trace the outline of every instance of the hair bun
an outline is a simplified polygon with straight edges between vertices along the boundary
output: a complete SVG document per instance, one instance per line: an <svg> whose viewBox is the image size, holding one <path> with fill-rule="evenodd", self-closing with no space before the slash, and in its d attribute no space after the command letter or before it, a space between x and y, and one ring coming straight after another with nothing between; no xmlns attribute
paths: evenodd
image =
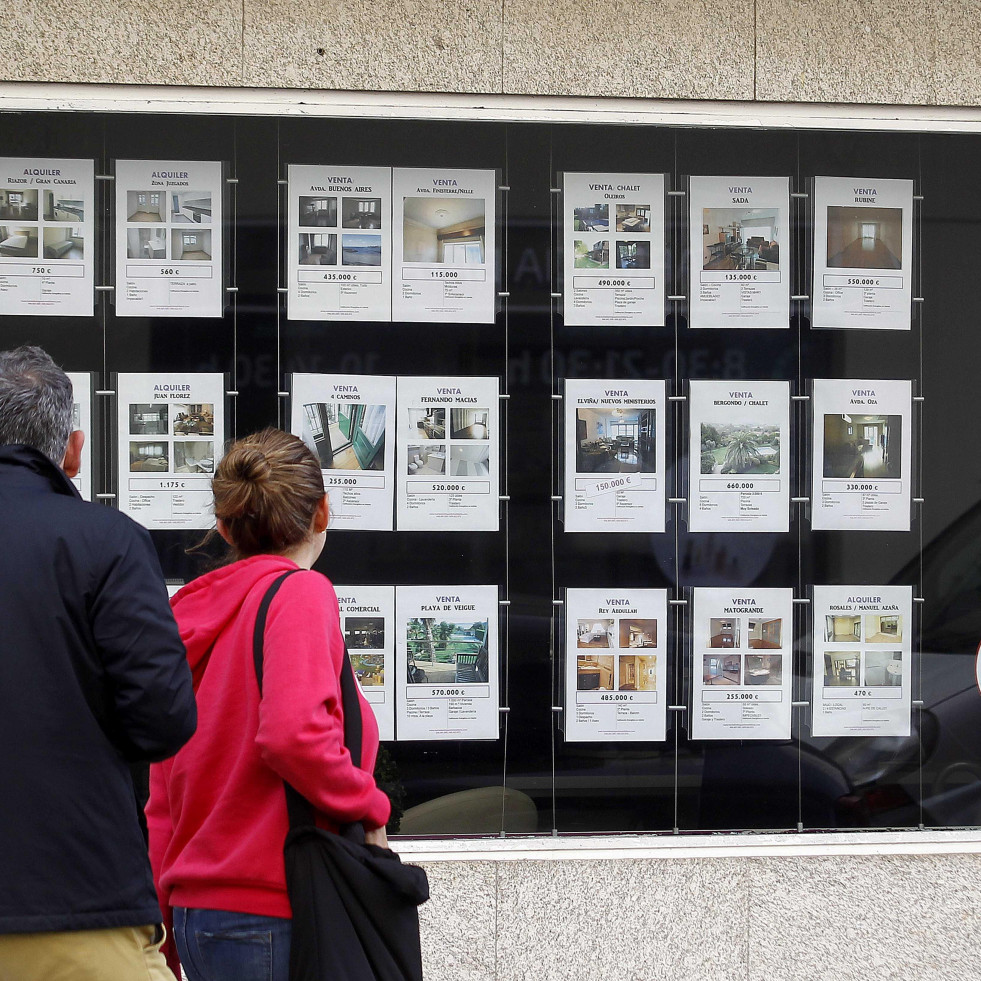
<svg viewBox="0 0 981 981"><path fill-rule="evenodd" d="M257 447L241 445L233 450L234 458L233 462L234 475L237 479L257 483L267 480L271 476L272 468L264 452Z"/></svg>

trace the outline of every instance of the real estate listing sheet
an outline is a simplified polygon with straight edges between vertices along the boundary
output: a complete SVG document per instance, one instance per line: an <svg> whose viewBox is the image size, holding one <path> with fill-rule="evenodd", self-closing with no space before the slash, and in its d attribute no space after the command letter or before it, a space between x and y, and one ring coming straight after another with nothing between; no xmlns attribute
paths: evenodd
<svg viewBox="0 0 981 981"><path fill-rule="evenodd" d="M790 384L785 381L694 381L690 382L689 529L694 532L730 531L734 532L789 531L790 475Z"/></svg>
<svg viewBox="0 0 981 981"><path fill-rule="evenodd" d="M617 587L609 589L566 589L566 650L564 735L567 742L593 742L664 741L666 732L667 591L663 589L637 589Z"/></svg>
<svg viewBox="0 0 981 981"><path fill-rule="evenodd" d="M395 586L338 585L334 584L340 615L340 625L355 676L365 698L371 706L379 728L379 738L384 741L395 740Z"/></svg>
<svg viewBox="0 0 981 981"><path fill-rule="evenodd" d="M0 315L35 316L92 316L94 311L95 227L94 160L2 157L0 161Z"/></svg>
<svg viewBox="0 0 981 981"><path fill-rule="evenodd" d="M291 431L306 443L320 462L329 499L331 530L393 530L394 520L395 452L393 435L395 424L396 381L394 376L298 374L291 378Z"/></svg>
<svg viewBox="0 0 981 981"><path fill-rule="evenodd" d="M665 424L666 390L664 380L614 380L566 379L565 404L564 529L568 532L663 532L665 527Z"/></svg>
<svg viewBox="0 0 981 981"><path fill-rule="evenodd" d="M497 586L396 586L396 675L397 679L396 730L398 740L496 739L499 732L498 605Z"/></svg>
<svg viewBox="0 0 981 981"><path fill-rule="evenodd" d="M665 326L664 246L665 176L661 174L611 174L565 173L563 181L563 309L565 326Z"/></svg>
<svg viewBox="0 0 981 981"><path fill-rule="evenodd" d="M404 322L495 323L497 295L496 268L496 229L497 175L494 170L394 169L393 174L393 216L399 224L393 236L393 320Z"/></svg>
<svg viewBox="0 0 981 981"><path fill-rule="evenodd" d="M897 585L876 586L860 585L828 586L814 585L812 598L813 624L812 735L817 736L909 736L911 732L912 638L913 587Z"/></svg>
<svg viewBox="0 0 981 981"><path fill-rule="evenodd" d="M493 377L399 377L397 383L397 527L398 531L496 531L499 527L499 449L500 445L499 400L500 379Z"/></svg>
<svg viewBox="0 0 981 981"><path fill-rule="evenodd" d="M820 530L847 530L854 529L908 531L910 527L912 456L911 416L912 388L909 380L868 380L816 379L813 383L812 401L813 451L811 518L812 528Z"/></svg>
<svg viewBox="0 0 981 981"><path fill-rule="evenodd" d="M793 591L789 588L694 588L692 608L693 657L693 739L790 739L791 731L793 660Z"/></svg>
<svg viewBox="0 0 981 981"><path fill-rule="evenodd" d="M150 530L210 529L214 524L211 480L223 450L225 434L225 377L219 373L119 373L116 379L117 419L118 507Z"/></svg>
<svg viewBox="0 0 981 981"><path fill-rule="evenodd" d="M390 321L392 296L391 267L392 243L391 168L288 165L288 319L314 321Z"/></svg>
<svg viewBox="0 0 981 981"><path fill-rule="evenodd" d="M815 177L814 189L813 325L818 328L911 329L913 270L913 181L900 179Z"/></svg>
<svg viewBox="0 0 981 981"><path fill-rule="evenodd" d="M93 374L86 372L66 372L73 387L73 404L72 429L84 432L85 436L81 456L81 464L78 474L71 479L85 501L93 500L93 483L92 456L93 441L96 437L92 423Z"/></svg>
<svg viewBox="0 0 981 981"><path fill-rule="evenodd" d="M689 327L697 328L788 328L790 308L790 241L789 226L790 182L788 177L691 177L689 190L690 268Z"/></svg>
<svg viewBox="0 0 981 981"><path fill-rule="evenodd" d="M223 190L221 162L153 160L116 160L115 189L116 285L114 295L117 317L222 317L224 306L222 239L223 231L222 212Z"/></svg>

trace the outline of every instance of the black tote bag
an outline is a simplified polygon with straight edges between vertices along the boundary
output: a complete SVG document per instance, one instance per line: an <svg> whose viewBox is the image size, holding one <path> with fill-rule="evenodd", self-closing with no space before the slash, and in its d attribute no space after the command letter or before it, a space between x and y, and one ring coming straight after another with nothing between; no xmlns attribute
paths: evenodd
<svg viewBox="0 0 981 981"><path fill-rule="evenodd" d="M289 784L284 782L290 827L284 846L287 889L293 911L290 962L290 981L423 981L417 907L430 897L426 872L418 866L405 865L393 851L364 843L363 825L350 825L337 834L315 827L313 806ZM346 746L356 767L360 767L362 734L360 706L354 674L346 650L340 677ZM253 652L256 676L261 697L264 629L271 601L289 572L272 583L260 605L253 638Z"/></svg>

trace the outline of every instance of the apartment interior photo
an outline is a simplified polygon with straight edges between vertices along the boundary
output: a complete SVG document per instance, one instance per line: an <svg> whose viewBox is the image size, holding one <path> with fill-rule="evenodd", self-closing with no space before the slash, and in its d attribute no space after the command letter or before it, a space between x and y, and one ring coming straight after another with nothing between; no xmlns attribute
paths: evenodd
<svg viewBox="0 0 981 981"><path fill-rule="evenodd" d="M307 227L337 227L337 198L333 196L316 197L312 196L299 196L299 225Z"/></svg>
<svg viewBox="0 0 981 981"><path fill-rule="evenodd" d="M159 223L165 221L166 209L166 196L163 191L149 190L128 190L127 195L127 221L149 223Z"/></svg>
<svg viewBox="0 0 981 981"><path fill-rule="evenodd" d="M619 619L619 645L620 649L641 648L653 648L657 646L657 619Z"/></svg>
<svg viewBox="0 0 981 981"><path fill-rule="evenodd" d="M212 257L212 232L208 230L185 231L175 228L172 232L172 253L170 258L175 261L210 261Z"/></svg>
<svg viewBox="0 0 981 981"><path fill-rule="evenodd" d="M44 206L43 211L44 221L84 222L84 204L82 200L64 197L48 189L42 192Z"/></svg>
<svg viewBox="0 0 981 981"><path fill-rule="evenodd" d="M381 207L381 198L363 198L354 196L342 198L342 227L346 229L366 229L377 230L382 228Z"/></svg>
<svg viewBox="0 0 981 981"><path fill-rule="evenodd" d="M772 650L781 648L782 619L778 618L761 619L757 618L750 618L748 622L748 645L750 649L757 649Z"/></svg>
<svg viewBox="0 0 981 981"><path fill-rule="evenodd" d="M703 684L707 686L724 686L740 684L740 655L736 654L728 655L703 655Z"/></svg>
<svg viewBox="0 0 981 981"><path fill-rule="evenodd" d="M323 469L380 471L384 469L385 425L386 409L384 405L369 405L361 403L304 403L301 437L318 458Z"/></svg>
<svg viewBox="0 0 981 981"><path fill-rule="evenodd" d="M490 472L490 447L486 444L465 444L463 445L451 445L450 450L450 475L456 477L487 477Z"/></svg>
<svg viewBox="0 0 981 981"><path fill-rule="evenodd" d="M627 232L646 233L650 231L650 204L616 204L616 232Z"/></svg>
<svg viewBox="0 0 981 981"><path fill-rule="evenodd" d="M856 643L861 641L861 623L862 617L858 615L826 615L824 636L825 642L843 642Z"/></svg>
<svg viewBox="0 0 981 981"><path fill-rule="evenodd" d="M651 247L649 241L639 241L621 240L616 242L616 269L649 269L651 262Z"/></svg>
<svg viewBox="0 0 981 981"><path fill-rule="evenodd" d="M595 240L582 240L576 239L574 243L574 268L608 269L610 252L609 247L609 241L605 239Z"/></svg>
<svg viewBox="0 0 981 981"><path fill-rule="evenodd" d="M902 269L902 208L873 208L829 206L827 210L827 267L835 268Z"/></svg>
<svg viewBox="0 0 981 981"><path fill-rule="evenodd" d="M300 264L307 265L337 265L337 233L300 233L298 255Z"/></svg>
<svg viewBox="0 0 981 981"><path fill-rule="evenodd" d="M176 411L173 427L174 434L193 435L214 435L214 409L213 404L207 403L198 404L190 403L179 407L175 407Z"/></svg>
<svg viewBox="0 0 981 981"><path fill-rule="evenodd" d="M382 650L385 645L384 617L345 616L344 621L344 633L347 646L350 650L357 649Z"/></svg>
<svg viewBox="0 0 981 981"><path fill-rule="evenodd" d="M131 441L129 445L130 472L167 472L169 467L169 452L167 442Z"/></svg>
<svg viewBox="0 0 981 981"><path fill-rule="evenodd" d="M598 409L580 408L576 410L576 473L656 473L655 410L629 407Z"/></svg>
<svg viewBox="0 0 981 981"><path fill-rule="evenodd" d="M578 619L577 624L577 647L581 649L609 649L615 647L614 636L614 620L602 618L589 619Z"/></svg>
<svg viewBox="0 0 981 981"><path fill-rule="evenodd" d="M742 270L771 271L780 269L779 218L777 209L738 209L708 208L703 210L702 243L702 268L706 270Z"/></svg>
<svg viewBox="0 0 981 981"><path fill-rule="evenodd" d="M782 681L782 655L760 655L746 654L745 659L745 685L780 685Z"/></svg>
<svg viewBox="0 0 981 981"><path fill-rule="evenodd" d="M740 618L711 618L709 630L709 647L715 649L722 649L739 648L741 644L741 627Z"/></svg>
<svg viewBox="0 0 981 981"><path fill-rule="evenodd" d="M824 476L839 478L899 478L901 474L901 447L902 417L898 415L835 415L825 414L824 419Z"/></svg>
<svg viewBox="0 0 981 981"><path fill-rule="evenodd" d="M209 440L179 440L174 442L174 473L212 473L214 469L214 443Z"/></svg>
<svg viewBox="0 0 981 981"><path fill-rule="evenodd" d="M47 259L82 259L84 255L84 242L82 229L80 226L50 227L43 228L43 256Z"/></svg>
<svg viewBox="0 0 981 981"><path fill-rule="evenodd" d="M610 655L593 655L577 655L577 690L581 691L600 690L614 690L614 657Z"/></svg>
<svg viewBox="0 0 981 981"><path fill-rule="evenodd" d="M450 410L451 427L450 432L453 439L464 439L485 440L489 438L488 420L489 416L489 408L455 408Z"/></svg>
<svg viewBox="0 0 981 981"><path fill-rule="evenodd" d="M657 659L656 655L621 655L619 659L618 672L618 690L625 691L656 691L656 669Z"/></svg>
<svg viewBox="0 0 981 981"><path fill-rule="evenodd" d="M595 204L576 208L573 212L573 230L577 232L609 232L609 204Z"/></svg>
<svg viewBox="0 0 981 981"><path fill-rule="evenodd" d="M166 259L166 230L162 228L129 228L126 233L127 239L127 257L133 259Z"/></svg>
<svg viewBox="0 0 981 981"><path fill-rule="evenodd" d="M0 219L9 220L17 220L36 221L38 217L38 193L36 189L22 189L0 188Z"/></svg>
<svg viewBox="0 0 981 981"><path fill-rule="evenodd" d="M864 685L870 687L900 687L902 683L902 651L871 651L864 654Z"/></svg>
<svg viewBox="0 0 981 981"><path fill-rule="evenodd" d="M409 431L410 435L423 439L444 439L446 435L446 429L445 424L446 412L445 408L409 408L407 412Z"/></svg>
<svg viewBox="0 0 981 981"><path fill-rule="evenodd" d="M168 435L169 407L168 403L157 403L143 404L129 404L129 433L134 436Z"/></svg>
<svg viewBox="0 0 981 981"><path fill-rule="evenodd" d="M411 476L443 476L446 472L446 444L430 444L428 445L411 445L407 447L407 474Z"/></svg>
<svg viewBox="0 0 981 981"><path fill-rule="evenodd" d="M16 225L0 225L0 255L8 257L38 257L38 246L37 227L20 227Z"/></svg>
<svg viewBox="0 0 981 981"><path fill-rule="evenodd" d="M192 223L210 223L212 219L212 198L210 192L196 191L171 191L170 195L171 203L171 220L173 224Z"/></svg>
<svg viewBox="0 0 981 981"><path fill-rule="evenodd" d="M860 656L857 652L841 651L830 651L825 653L824 658L825 665L824 672L824 687L859 687Z"/></svg>
<svg viewBox="0 0 981 981"><path fill-rule="evenodd" d="M459 265L478 265L485 262L485 199L440 197L426 198L403 198L403 261L410 262Z"/></svg>
<svg viewBox="0 0 981 981"><path fill-rule="evenodd" d="M892 644L901 643L903 639L902 616L897 614L877 615L867 615L865 617L865 635L866 643L875 644L883 644L888 643Z"/></svg>

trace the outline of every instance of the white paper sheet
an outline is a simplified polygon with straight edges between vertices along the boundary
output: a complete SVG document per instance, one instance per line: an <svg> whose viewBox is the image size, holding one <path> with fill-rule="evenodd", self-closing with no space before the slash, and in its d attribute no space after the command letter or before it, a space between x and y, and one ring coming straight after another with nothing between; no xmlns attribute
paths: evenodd
<svg viewBox="0 0 981 981"><path fill-rule="evenodd" d="M814 237L813 324L817 328L911 329L912 279L914 266L912 224L913 184L912 180L834 177L816 177L814 191Z"/></svg>
<svg viewBox="0 0 981 981"><path fill-rule="evenodd" d="M498 590L497 586L400 586L396 588L396 674L398 687L396 732L398 740L496 739L499 733Z"/></svg>
<svg viewBox="0 0 981 981"><path fill-rule="evenodd" d="M692 177L689 190L690 266L689 326L696 328L788 328L790 306L790 190L789 177Z"/></svg>
<svg viewBox="0 0 981 981"><path fill-rule="evenodd" d="M92 374L87 372L66 372L73 387L73 410L72 429L82 431L85 435L81 456L81 464L79 472L72 480L84 500L89 501L93 500L93 484L92 457L93 441L98 437L92 426Z"/></svg>
<svg viewBox="0 0 981 981"><path fill-rule="evenodd" d="M564 732L567 742L594 742L663 741L666 731L667 590L659 589L635 589L618 587L610 589L566 589L566 668Z"/></svg>
<svg viewBox="0 0 981 981"><path fill-rule="evenodd" d="M693 592L693 702L692 739L790 739L793 662L793 590L788 588L694 588Z"/></svg>
<svg viewBox="0 0 981 981"><path fill-rule="evenodd" d="M813 588L812 608L814 619L812 736L909 736L911 731L912 631L912 588L908 586L817 586Z"/></svg>
<svg viewBox="0 0 981 981"><path fill-rule="evenodd" d="M496 306L496 221L497 177L493 170L395 169L393 173L393 320L405 322L494 323Z"/></svg>
<svg viewBox="0 0 981 981"><path fill-rule="evenodd" d="M398 377L398 408L397 415L398 457L397 530L474 531L496 531L499 527L499 457L500 435L499 408L499 379L494 377Z"/></svg>
<svg viewBox="0 0 981 981"><path fill-rule="evenodd" d="M222 317L224 303L222 240L223 235L222 204L223 198L222 167L220 162L151 160L117 160L115 181L116 265L115 303L117 317Z"/></svg>
<svg viewBox="0 0 981 981"><path fill-rule="evenodd" d="M690 382L689 527L692 532L729 531L733 532L788 531L791 472L790 449L790 386L786 381L694 381Z"/></svg>
<svg viewBox="0 0 981 981"><path fill-rule="evenodd" d="M392 531L393 525L396 380L391 376L293 374L291 380L292 398L291 431L303 439L320 461L329 498L331 530L373 530Z"/></svg>
<svg viewBox="0 0 981 981"><path fill-rule="evenodd" d="M392 222L391 217L391 168L386 168L289 165L288 170L288 264L289 274L288 319L320 321L390 321L392 292L391 271Z"/></svg>
<svg viewBox="0 0 981 981"><path fill-rule="evenodd" d="M339 585L335 584L342 629L354 672L365 698L371 706L378 724L380 740L389 741L395 739L395 586Z"/></svg>
<svg viewBox="0 0 981 981"><path fill-rule="evenodd" d="M223 452L225 435L225 413L224 376L219 373L154 372L150 373L120 373L116 379L117 417L118 507L149 529L208 529L214 525L211 483L216 465Z"/></svg>
<svg viewBox="0 0 981 981"><path fill-rule="evenodd" d="M566 532L663 532L665 527L665 383L661 380L599 380L567 379L565 389L565 464L564 525Z"/></svg>
<svg viewBox="0 0 981 981"><path fill-rule="evenodd" d="M664 245L664 209L665 179L663 174L565 173L563 186L564 318L565 326L663 326L665 322Z"/></svg>
<svg viewBox="0 0 981 981"><path fill-rule="evenodd" d="M95 234L94 162L90 159L0 158L0 315L37 316L92 316L94 311L94 261L97 245Z"/></svg>
<svg viewBox="0 0 981 981"><path fill-rule="evenodd" d="M812 528L822 530L858 529L908 531L910 527L911 484L911 382L904 380L860 380L816 379L813 384L813 455L811 516Z"/></svg>

